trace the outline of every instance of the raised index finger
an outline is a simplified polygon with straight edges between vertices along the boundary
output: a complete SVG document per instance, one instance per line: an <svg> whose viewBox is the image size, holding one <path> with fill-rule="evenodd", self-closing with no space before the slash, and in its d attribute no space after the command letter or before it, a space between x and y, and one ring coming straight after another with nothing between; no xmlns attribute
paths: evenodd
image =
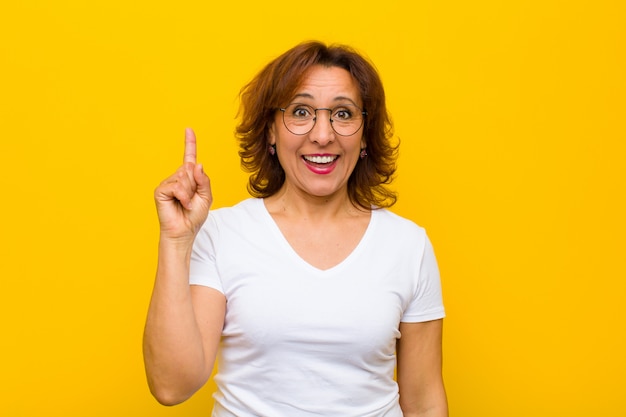
<svg viewBox="0 0 626 417"><path fill-rule="evenodd" d="M195 164L197 159L196 154L196 139L194 131L190 128L186 128L185 133L185 140L184 163L190 162Z"/></svg>

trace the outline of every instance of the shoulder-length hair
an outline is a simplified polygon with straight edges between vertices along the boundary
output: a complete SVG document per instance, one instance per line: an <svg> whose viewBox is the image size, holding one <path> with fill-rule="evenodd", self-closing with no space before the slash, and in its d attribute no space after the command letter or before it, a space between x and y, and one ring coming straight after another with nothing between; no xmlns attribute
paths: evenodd
<svg viewBox="0 0 626 417"><path fill-rule="evenodd" d="M366 143L367 156L360 158L348 181L348 195L353 204L369 209L376 207L390 207L397 201L396 193L387 188L396 170L397 146L390 143L393 132L392 124L385 105L385 93L379 76L374 66L352 48L341 45L329 45L314 41L299 44L272 61L259 72L240 92L240 112L241 120L236 129L236 136L239 141L241 163L243 168L250 173L248 190L253 197L268 197L276 193L282 186L285 180L285 173L277 158L268 154L269 130L275 119L275 112L289 103L301 84L309 68L316 65L342 68L349 72L357 84L363 104L363 110L367 112L363 127L363 137Z"/></svg>

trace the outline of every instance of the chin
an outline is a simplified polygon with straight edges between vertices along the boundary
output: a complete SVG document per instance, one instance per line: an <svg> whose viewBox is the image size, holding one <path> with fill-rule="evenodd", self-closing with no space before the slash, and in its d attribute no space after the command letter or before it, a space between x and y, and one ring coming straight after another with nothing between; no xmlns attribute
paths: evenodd
<svg viewBox="0 0 626 417"><path fill-rule="evenodd" d="M347 191L340 188L317 187L311 189L305 190L308 194L314 197L322 198L329 197L340 194Z"/></svg>

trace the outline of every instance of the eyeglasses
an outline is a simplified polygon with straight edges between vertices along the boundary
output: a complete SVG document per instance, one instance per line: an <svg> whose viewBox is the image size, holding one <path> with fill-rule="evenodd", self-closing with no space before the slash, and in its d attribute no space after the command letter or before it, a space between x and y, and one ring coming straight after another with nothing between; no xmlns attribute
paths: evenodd
<svg viewBox="0 0 626 417"><path fill-rule="evenodd" d="M329 111L329 118L332 128L338 135L345 136L350 136L356 133L362 127L364 119L367 113L355 105L349 104L342 104L333 108L314 108L308 105L299 103L291 103L287 107L278 109L283 113L283 121L286 128L292 133L296 135L304 135L310 132L313 128L317 119L317 111L324 110Z"/></svg>

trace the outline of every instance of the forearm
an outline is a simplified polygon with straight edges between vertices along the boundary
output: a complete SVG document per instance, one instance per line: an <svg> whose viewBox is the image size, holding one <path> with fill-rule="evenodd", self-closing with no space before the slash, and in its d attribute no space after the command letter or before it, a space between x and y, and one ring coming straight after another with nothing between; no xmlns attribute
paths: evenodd
<svg viewBox="0 0 626 417"><path fill-rule="evenodd" d="M402 407L404 417L448 417L448 409L446 393L442 382L442 384L435 389L430 389L427 397L418 398L420 396L415 396L412 401L406 398L403 401L401 397L401 409Z"/></svg>
<svg viewBox="0 0 626 417"><path fill-rule="evenodd" d="M410 413L404 413L403 416L406 417L449 417L447 406L444 407L440 407L426 410L420 412Z"/></svg>
<svg viewBox="0 0 626 417"><path fill-rule="evenodd" d="M184 401L203 385L210 374L214 358L206 358L201 335L194 312L191 293L188 280L191 244L175 244L162 240L159 244L159 255L157 272L144 333L144 358L149 385L154 396L163 404L174 404Z"/></svg>

